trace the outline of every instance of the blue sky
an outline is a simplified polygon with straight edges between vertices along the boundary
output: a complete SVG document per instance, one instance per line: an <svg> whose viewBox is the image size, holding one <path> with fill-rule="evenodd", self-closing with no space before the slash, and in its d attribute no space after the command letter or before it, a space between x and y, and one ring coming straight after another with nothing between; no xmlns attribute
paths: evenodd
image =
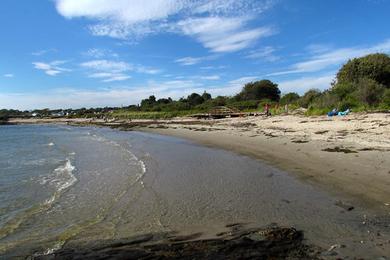
<svg viewBox="0 0 390 260"><path fill-rule="evenodd" d="M0 108L32 109L37 108L68 108L129 105L138 103L141 99L153 94L159 97L179 98L194 92L208 91L213 95L232 95L238 92L246 82L266 78L278 83L283 94L292 91L302 94L309 88L327 89L337 71L348 59L374 52L390 53L390 33L389 24L390 0L330 0L324 1L298 0L115 0L1 0L0 11Z"/></svg>

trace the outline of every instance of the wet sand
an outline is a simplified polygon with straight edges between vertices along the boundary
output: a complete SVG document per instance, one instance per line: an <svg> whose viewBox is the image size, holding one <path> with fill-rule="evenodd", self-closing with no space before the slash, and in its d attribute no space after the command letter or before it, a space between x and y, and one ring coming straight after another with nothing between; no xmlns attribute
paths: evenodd
<svg viewBox="0 0 390 260"><path fill-rule="evenodd" d="M346 117L339 117L329 118L325 116L317 117L289 116L235 118L209 121L204 121L199 124L186 125L178 124L163 124L153 125L143 129L146 131L180 137L192 140L211 147L218 147L254 157L293 174L306 182L317 185L337 195L346 195L357 203L362 203L367 207L380 209L390 213L390 114L357 114Z"/></svg>

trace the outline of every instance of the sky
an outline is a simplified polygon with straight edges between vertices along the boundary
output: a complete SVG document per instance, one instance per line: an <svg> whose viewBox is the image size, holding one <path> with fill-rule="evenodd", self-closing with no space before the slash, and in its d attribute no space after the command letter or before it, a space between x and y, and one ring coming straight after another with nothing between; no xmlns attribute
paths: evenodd
<svg viewBox="0 0 390 260"><path fill-rule="evenodd" d="M180 98L194 92L202 93L206 91L214 95L233 95L239 92L245 83L267 78L278 84L282 93L295 92L302 94L310 88L328 89L339 68L349 59L377 52L390 54L390 29L389 24L390 0L210 0L6 0L1 0L0 8L0 109L70 108L114 106L125 106L138 103L149 96Z"/></svg>

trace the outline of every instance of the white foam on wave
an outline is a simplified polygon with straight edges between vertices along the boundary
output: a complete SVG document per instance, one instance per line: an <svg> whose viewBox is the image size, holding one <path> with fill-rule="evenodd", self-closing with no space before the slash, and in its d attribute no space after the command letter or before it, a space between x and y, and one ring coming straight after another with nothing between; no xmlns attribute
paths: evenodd
<svg viewBox="0 0 390 260"><path fill-rule="evenodd" d="M41 184L45 184L48 182L56 187L56 190L54 194L48 199L44 202L44 205L51 205L61 194L65 189L67 189L73 185L77 182L77 178L73 175L73 171L76 169L74 165L73 166L70 160L71 159L67 159L65 163L65 164L58 166L53 172L52 176L45 179L41 183Z"/></svg>
<svg viewBox="0 0 390 260"><path fill-rule="evenodd" d="M52 146L56 145L52 142L51 141L48 145L47 143L47 146Z"/></svg>
<svg viewBox="0 0 390 260"><path fill-rule="evenodd" d="M73 185L77 180L77 178L72 174L73 172L76 168L72 165L70 160L68 158L66 162L64 165L60 166L53 171L57 174L58 178L59 176L59 181L55 181L56 186L58 191L61 191Z"/></svg>

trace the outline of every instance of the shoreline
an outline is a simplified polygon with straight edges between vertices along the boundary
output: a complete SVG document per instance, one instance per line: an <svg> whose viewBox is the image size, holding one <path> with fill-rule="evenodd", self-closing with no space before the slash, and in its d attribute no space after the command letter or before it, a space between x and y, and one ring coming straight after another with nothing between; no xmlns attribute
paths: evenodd
<svg viewBox="0 0 390 260"><path fill-rule="evenodd" d="M325 116L310 117L293 115L285 115L269 117L256 117L232 118L213 120L198 120L181 118L168 120L115 120L110 121L86 119L11 119L8 124L64 124L78 126L87 126L108 127L123 130L134 130L172 136L186 139L202 145L226 150L257 159L285 171L303 181L319 187L337 196L345 197L368 208L390 211L390 144L390 114L352 114L346 117L339 117L329 118Z"/></svg>
<svg viewBox="0 0 390 260"><path fill-rule="evenodd" d="M314 245L322 248L314 249L318 254L330 254L339 245L347 248L339 251L343 254L352 254L353 250L360 248L360 241L367 241L372 246L378 245L379 253L384 244L383 240L388 229L389 206L384 202L388 195L389 176L384 174L387 169L389 151L387 142L389 119L388 115L376 115L368 116L359 114L348 118L302 117L297 116L255 117L214 120L188 120L184 119L166 120L149 120L105 122L81 119L73 120L57 120L25 121L13 120L11 124L49 124L100 127L108 127L120 130L140 132L135 134L143 136L142 132L184 138L194 144L225 150L257 159L261 162L281 170L292 177L288 183L308 183L312 190L328 193L332 199L328 206L322 207L319 200L307 195L309 210L316 208L324 211L319 222L321 227L327 224L322 222L332 218L324 217L330 212L351 217L352 225L366 235L366 229L373 233L373 237L351 242L343 237L348 227L344 227L338 242L317 243L321 240L313 240L313 236L317 231L312 225L292 223L292 225L277 221L283 227L294 227L305 233L305 245ZM78 248L76 240L48 257L83 254L100 254L100 249L89 251L89 245ZM134 249L142 249L143 245L133 247L133 243L122 242L114 239L113 245L108 242L107 248L116 252L116 244L121 244L116 253L131 255ZM272 199L290 188L274 189L265 180L255 186L260 187L259 192L271 189ZM189 236L196 242L192 243L183 242L186 247L198 244L207 244L208 238ZM327 140L341 130L344 134L338 139ZM286 208L294 206L294 201L282 200ZM156 248L161 248L162 252L166 253L165 243L160 241ZM351 122L361 122L368 122L351 127ZM373 126L372 123L384 126L384 130ZM182 235L200 231L190 229ZM245 174L251 176L259 174L251 171ZM305 194L303 189L297 189L298 194ZM173 151L178 149L176 144L169 149ZM310 219L315 218L306 212L305 216ZM344 132L345 128L349 128L350 136ZM242 174L240 166L234 172ZM295 244L293 248L301 248L301 244ZM156 175L149 175L151 181ZM90 242L100 244L99 240ZM378 130L382 135L374 134ZM335 149L335 144L339 145L339 149ZM206 179L213 175L204 175ZM168 247L177 246L169 243ZM316 128L327 128L320 131ZM218 171L225 176L226 172ZM337 125L337 130L331 129ZM203 250L209 250L207 245ZM251 190L258 190L254 186ZM249 201L258 201L256 198ZM226 205L225 202L217 205ZM179 248L184 244L178 244Z"/></svg>
<svg viewBox="0 0 390 260"><path fill-rule="evenodd" d="M188 127L175 125L170 125L142 128L140 130L153 133L178 137L211 147L223 149L254 158L285 171L303 181L319 187L336 196L346 197L354 203L359 204L371 209L379 209L390 212L390 142L383 143L375 139L370 146L370 141L364 142L346 140L342 138L332 141L314 138L305 134L299 135L293 134L299 130L268 126L260 127L262 132L255 130L258 126L253 123L254 119L233 119L230 121L221 123L226 129L211 130L201 125ZM297 121L308 123L312 121L324 120L324 126L319 124L319 128L327 128L327 117L296 117ZM387 130L382 134L383 139L390 138L390 114L385 117ZM260 119L268 122L283 120L283 116L277 116L266 119ZM319 136L324 132L331 132L331 130L317 130ZM244 128L237 127L229 128L233 124L240 125ZM344 135L346 131L342 130L337 131ZM339 122L345 118L335 118ZM246 130L248 126L255 129ZM216 128L216 125L208 128ZM357 130L352 128L350 132ZM358 130L362 129L361 125Z"/></svg>

